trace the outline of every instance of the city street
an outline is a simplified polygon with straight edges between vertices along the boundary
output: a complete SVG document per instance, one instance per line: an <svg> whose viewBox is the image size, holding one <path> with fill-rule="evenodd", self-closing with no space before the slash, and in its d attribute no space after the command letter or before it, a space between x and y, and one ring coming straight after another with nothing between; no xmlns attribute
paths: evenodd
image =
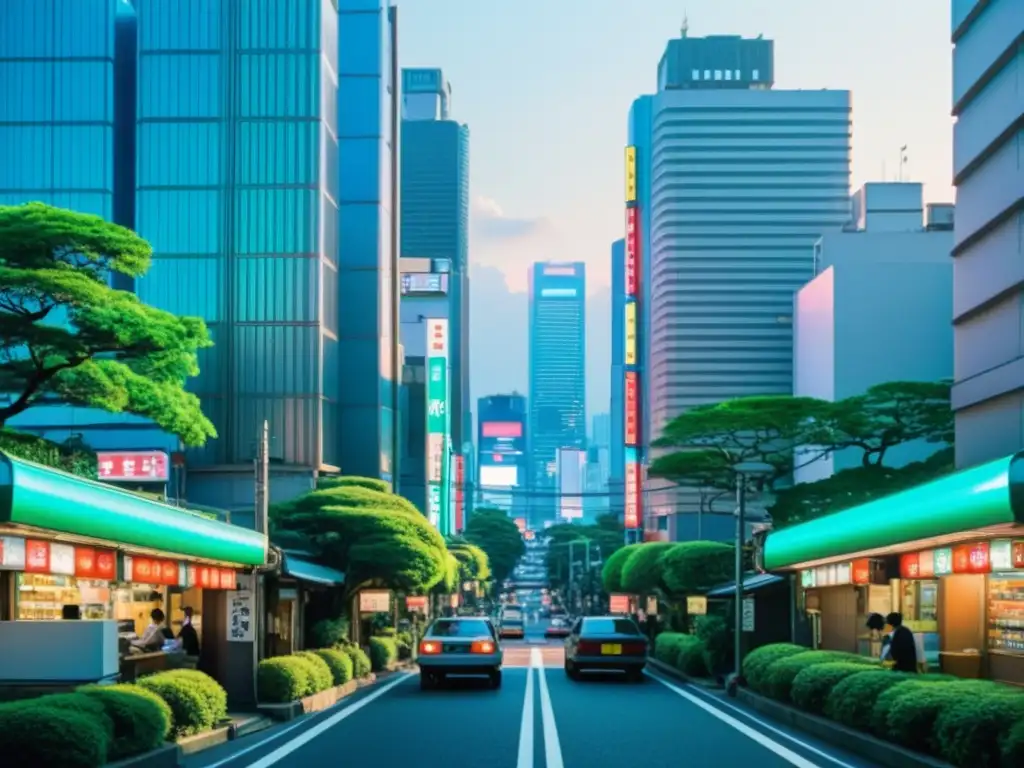
<svg viewBox="0 0 1024 768"><path fill-rule="evenodd" d="M563 768L605 768L701 766L750 766L754 768L866 768L870 764L822 745L808 737L755 717L712 693L650 674L644 683L634 685L611 675L571 682L563 673L561 643L538 640L532 632L525 642L507 643L503 688L494 692L483 680L456 679L438 691L420 692L416 674L403 675L321 714L200 754L187 763L188 768L311 768L353 763L380 766L416 765L422 768Z"/></svg>

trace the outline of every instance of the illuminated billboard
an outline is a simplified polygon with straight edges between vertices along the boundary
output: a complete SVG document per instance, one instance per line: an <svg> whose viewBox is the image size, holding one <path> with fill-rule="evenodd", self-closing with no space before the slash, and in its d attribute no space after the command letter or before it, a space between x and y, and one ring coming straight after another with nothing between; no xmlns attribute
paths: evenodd
<svg viewBox="0 0 1024 768"><path fill-rule="evenodd" d="M635 297L637 293L638 279L639 245L638 208L628 208L626 214L625 259L625 284L627 297Z"/></svg>
<svg viewBox="0 0 1024 768"><path fill-rule="evenodd" d="M454 491L454 508L453 512L454 522L454 533L458 534L461 533L464 527L464 496L465 474L465 456L458 454L453 457Z"/></svg>
<svg viewBox="0 0 1024 768"><path fill-rule="evenodd" d="M633 301L625 304L625 363L628 367L637 365L636 336L637 330L636 305Z"/></svg>
<svg viewBox="0 0 1024 768"><path fill-rule="evenodd" d="M577 290L574 288L545 288L541 290L541 297L548 298L568 298L577 296Z"/></svg>
<svg viewBox="0 0 1024 768"><path fill-rule="evenodd" d="M576 277L576 270L574 266L561 266L545 265L542 274L545 276L559 276Z"/></svg>
<svg viewBox="0 0 1024 768"><path fill-rule="evenodd" d="M642 482L640 465L637 459L637 453L635 449L628 449L625 464L625 503L624 526L627 530L640 528L642 500Z"/></svg>
<svg viewBox="0 0 1024 768"><path fill-rule="evenodd" d="M624 416L625 424L625 442L627 446L636 446L638 441L639 403L637 373L628 371L625 375L625 391L624 395L625 405L625 412Z"/></svg>
<svg viewBox="0 0 1024 768"><path fill-rule="evenodd" d="M511 488L518 486L518 466L511 464L490 465L482 464L480 467L480 484L484 490L503 488Z"/></svg>
<svg viewBox="0 0 1024 768"><path fill-rule="evenodd" d="M523 426L522 422L486 422L481 425L481 433L483 438L519 438L523 436Z"/></svg>
<svg viewBox="0 0 1024 768"><path fill-rule="evenodd" d="M450 429L448 366L449 330L447 319L427 319L427 326L426 443L428 498L428 519L444 536L451 533L451 510L449 506L449 452Z"/></svg>
<svg viewBox="0 0 1024 768"><path fill-rule="evenodd" d="M401 295L431 294L448 294L448 283L449 275L445 274L423 273L403 273L401 277Z"/></svg>
<svg viewBox="0 0 1024 768"><path fill-rule="evenodd" d="M627 203L632 203L636 201L637 197L637 179L636 146L627 146L625 152L625 199Z"/></svg>

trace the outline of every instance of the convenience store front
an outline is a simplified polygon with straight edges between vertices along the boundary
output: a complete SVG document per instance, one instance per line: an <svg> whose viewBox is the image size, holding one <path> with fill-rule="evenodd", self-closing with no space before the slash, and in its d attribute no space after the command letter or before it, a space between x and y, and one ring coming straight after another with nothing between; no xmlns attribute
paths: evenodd
<svg viewBox="0 0 1024 768"><path fill-rule="evenodd" d="M1024 453L949 475L933 482L808 522L769 533L759 545L759 564L767 571L799 574L799 608L805 611L812 626L816 647L875 655L881 650L877 640L865 628L868 614L900 611L906 623L922 640L930 668L965 677L985 677L1024 685Z"/></svg>
<svg viewBox="0 0 1024 768"><path fill-rule="evenodd" d="M165 611L168 627L177 635L188 606L205 653L207 645L215 657L218 638L211 635L224 625L219 607L226 603L228 593L245 586L246 574L266 562L267 541L264 535L183 509L144 498L120 489L0 453L0 622L44 622L76 614L82 619L115 624L119 656L128 657L131 636L144 634L154 607Z"/></svg>

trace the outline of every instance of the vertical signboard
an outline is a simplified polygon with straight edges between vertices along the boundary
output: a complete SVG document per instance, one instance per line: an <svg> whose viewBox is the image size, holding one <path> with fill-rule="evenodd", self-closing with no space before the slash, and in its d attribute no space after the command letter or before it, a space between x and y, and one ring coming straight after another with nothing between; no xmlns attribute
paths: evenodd
<svg viewBox="0 0 1024 768"><path fill-rule="evenodd" d="M641 294L642 263L641 244L641 218L638 197L638 185L637 146L627 146L625 152L625 285L624 362L627 367L624 384L625 502L624 527L635 532L643 527L642 499L644 482L642 465L643 447L640 441L640 431L642 386L638 347L638 304Z"/></svg>
<svg viewBox="0 0 1024 768"><path fill-rule="evenodd" d="M625 198L627 203L635 202L637 197L637 179L636 156L636 146L628 146L625 150Z"/></svg>
<svg viewBox="0 0 1024 768"><path fill-rule="evenodd" d="M625 306L625 365L634 367L637 363L636 344L637 319L636 306L635 302L627 302Z"/></svg>
<svg viewBox="0 0 1024 768"><path fill-rule="evenodd" d="M624 525L625 529L636 529L640 527L641 513L641 492L642 494L640 466L637 460L637 454L635 449L628 449L625 466L625 504Z"/></svg>
<svg viewBox="0 0 1024 768"><path fill-rule="evenodd" d="M627 446L636 447L638 436L638 406L637 373L628 371L625 375L625 388L624 397L625 405L624 424L625 442Z"/></svg>
<svg viewBox="0 0 1024 768"><path fill-rule="evenodd" d="M448 504L449 413L448 369L449 331L447 319L427 319L427 332L426 441L428 512L428 519L443 535L450 532L450 511Z"/></svg>
<svg viewBox="0 0 1024 768"><path fill-rule="evenodd" d="M638 279L639 253L638 209L633 207L626 210L625 257L625 286L626 296L635 298L637 294Z"/></svg>
<svg viewBox="0 0 1024 768"><path fill-rule="evenodd" d="M454 501L454 533L461 533L464 527L464 493L465 471L465 457L461 454L455 454L453 459Z"/></svg>

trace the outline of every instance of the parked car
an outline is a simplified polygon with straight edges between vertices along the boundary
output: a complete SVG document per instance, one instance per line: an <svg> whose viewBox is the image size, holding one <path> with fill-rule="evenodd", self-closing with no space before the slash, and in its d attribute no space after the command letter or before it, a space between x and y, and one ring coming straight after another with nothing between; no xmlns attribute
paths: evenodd
<svg viewBox="0 0 1024 768"><path fill-rule="evenodd" d="M580 617L573 625L565 641L565 672L570 679L577 679L583 671L621 671L637 682L643 681L643 671L647 660L648 642L638 626L631 618L616 616Z"/></svg>

